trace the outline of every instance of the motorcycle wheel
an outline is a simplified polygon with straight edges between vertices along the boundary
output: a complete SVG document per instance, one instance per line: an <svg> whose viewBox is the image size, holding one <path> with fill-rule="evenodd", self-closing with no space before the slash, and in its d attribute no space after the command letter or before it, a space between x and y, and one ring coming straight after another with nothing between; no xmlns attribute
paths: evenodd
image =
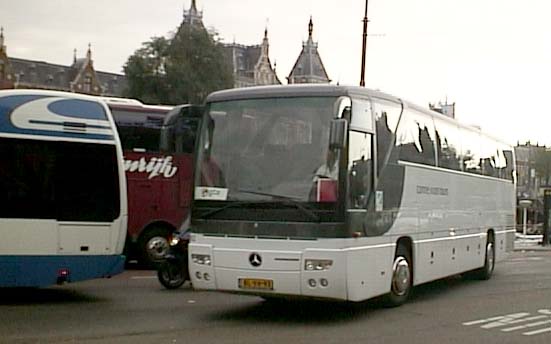
<svg viewBox="0 0 551 344"><path fill-rule="evenodd" d="M157 274L160 283L167 289L176 289L183 285L188 278L188 277L185 271L185 267L179 264L174 263L165 261L161 263L158 269Z"/></svg>

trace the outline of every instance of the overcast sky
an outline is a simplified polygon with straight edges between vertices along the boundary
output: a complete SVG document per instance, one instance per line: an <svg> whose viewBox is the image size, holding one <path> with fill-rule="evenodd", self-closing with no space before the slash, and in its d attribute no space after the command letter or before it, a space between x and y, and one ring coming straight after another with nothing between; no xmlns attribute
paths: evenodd
<svg viewBox="0 0 551 344"><path fill-rule="evenodd" d="M547 103L551 72L551 0L370 0L366 85L409 100L423 106L445 100L456 103L456 118L464 123L478 125L484 130L513 144L529 140L551 146L551 112ZM74 48L82 58L90 42L96 70L121 73L126 59L150 37L170 35L181 22L184 9L189 9L192 0L0 0L0 26L4 26L4 34L9 56L67 65L71 63ZM277 62L277 72L282 82L286 79L308 35L307 25L311 15L314 23L314 38L329 76L335 83L357 85L359 81L362 28L365 0L196 0L205 25L214 28L225 41L249 45L261 43L265 26L269 29L270 59Z"/></svg>

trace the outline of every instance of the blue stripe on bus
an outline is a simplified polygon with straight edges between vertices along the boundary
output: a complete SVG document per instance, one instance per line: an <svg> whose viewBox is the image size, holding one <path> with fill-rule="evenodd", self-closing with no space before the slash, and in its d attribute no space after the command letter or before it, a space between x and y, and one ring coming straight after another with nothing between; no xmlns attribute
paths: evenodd
<svg viewBox="0 0 551 344"><path fill-rule="evenodd" d="M69 272L67 282L75 282L97 278L108 277L121 273L124 269L125 257L122 255L113 255L109 256L101 255L75 255L55 256L51 255L41 256L4 256L0 255L0 287L43 287L53 285L57 283L60 270L66 269Z"/></svg>
<svg viewBox="0 0 551 344"><path fill-rule="evenodd" d="M73 138L103 140L113 141L115 135L93 134L82 132L67 132L43 129L43 130L19 128L13 125L10 119L11 112L18 107L24 104L38 99L49 98L53 96L39 95L15 95L11 96L0 97L0 132L6 133L43 136L50 136L66 138ZM48 109L53 112L60 115L72 118L91 119L102 120L109 124L106 113L99 104L89 101L74 99L66 99L54 102L48 105ZM69 113L76 110L82 106L82 110L74 113Z"/></svg>

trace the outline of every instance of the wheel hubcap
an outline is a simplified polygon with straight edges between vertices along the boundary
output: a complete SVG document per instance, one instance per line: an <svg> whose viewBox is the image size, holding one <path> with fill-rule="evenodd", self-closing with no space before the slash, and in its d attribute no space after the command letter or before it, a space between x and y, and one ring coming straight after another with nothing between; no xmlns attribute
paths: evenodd
<svg viewBox="0 0 551 344"><path fill-rule="evenodd" d="M493 245L492 243L488 243L487 246L486 254L487 266L488 272L489 272L493 271L494 265L494 252Z"/></svg>
<svg viewBox="0 0 551 344"><path fill-rule="evenodd" d="M403 257L399 257L395 260L393 268L392 289L395 294L400 296L404 295L408 292L410 285L410 273L409 264L407 260Z"/></svg>
<svg viewBox="0 0 551 344"><path fill-rule="evenodd" d="M154 237L149 240L147 246L147 251L152 260L160 260L165 256L168 251L169 245L167 239L162 237Z"/></svg>

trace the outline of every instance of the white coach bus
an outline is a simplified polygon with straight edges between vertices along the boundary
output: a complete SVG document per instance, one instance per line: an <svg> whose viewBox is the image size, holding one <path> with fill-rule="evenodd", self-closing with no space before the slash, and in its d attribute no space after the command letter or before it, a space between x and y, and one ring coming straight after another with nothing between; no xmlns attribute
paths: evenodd
<svg viewBox="0 0 551 344"><path fill-rule="evenodd" d="M491 276L495 262L501 260L512 249L515 223L515 186L513 150L511 146L484 134L478 129L460 124L452 119L380 92L357 87L304 85L248 88L217 92L209 95L198 145L190 244L190 272L194 288L263 296L267 298L293 296L359 301L385 294L391 306L405 302L413 286L463 272L472 272L485 280Z"/></svg>
<svg viewBox="0 0 551 344"><path fill-rule="evenodd" d="M0 287L41 287L58 283L71 282L101 277L108 277L123 271L124 259L122 252L125 240L127 217L126 185L121 146L113 119L106 105L93 97L61 92L34 90L0 90L0 214Z"/></svg>

